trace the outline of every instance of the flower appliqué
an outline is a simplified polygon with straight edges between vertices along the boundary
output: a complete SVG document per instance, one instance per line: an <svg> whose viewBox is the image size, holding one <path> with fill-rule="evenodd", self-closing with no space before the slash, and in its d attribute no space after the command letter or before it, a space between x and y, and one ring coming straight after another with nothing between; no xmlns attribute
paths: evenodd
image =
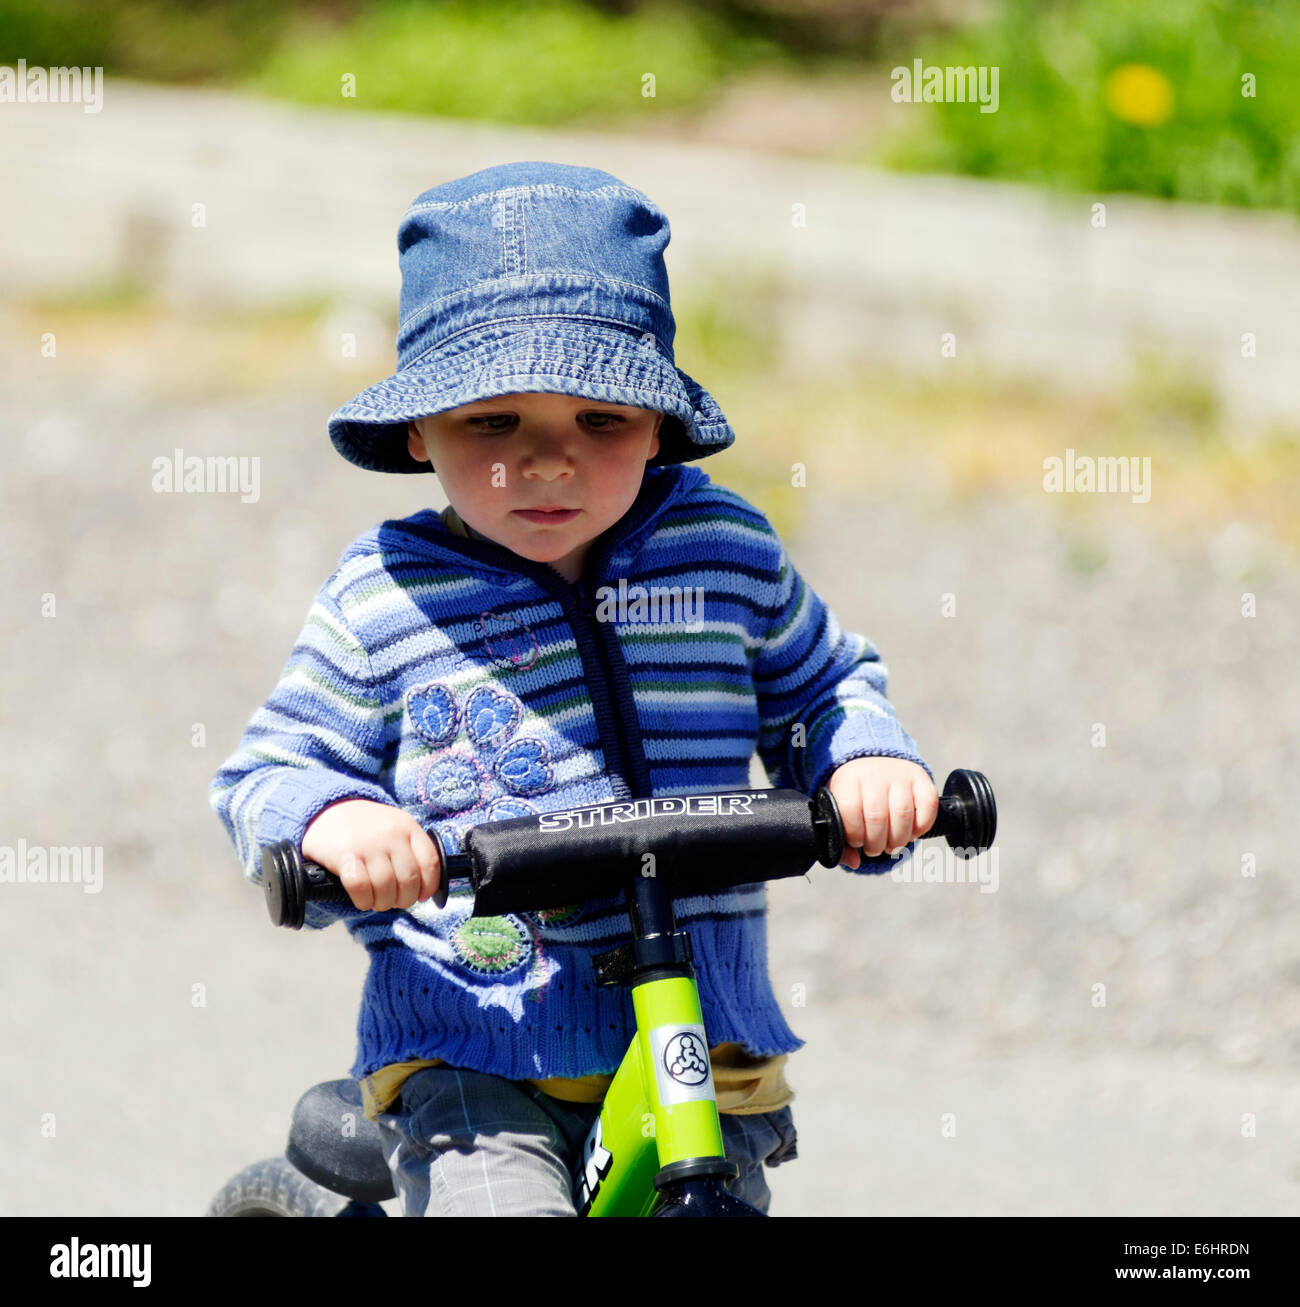
<svg viewBox="0 0 1300 1307"><path fill-rule="evenodd" d="M489 611L483 611L477 622L477 628L489 656L500 665L526 669L532 666L539 656L540 650L537 638L531 628L509 615L502 615Z"/></svg>
<svg viewBox="0 0 1300 1307"><path fill-rule="evenodd" d="M469 917L451 934L451 943L461 961L478 975L499 976L514 970L528 960L532 953L532 944L518 920L512 916L498 916L483 918Z"/></svg>
<svg viewBox="0 0 1300 1307"><path fill-rule="evenodd" d="M519 699L492 686L478 686L461 702L446 683L432 682L409 689L404 702L413 729L423 742L437 751L425 764L415 785L420 801L441 817L459 852L467 830L484 822L534 815L539 811L528 799L555 787L554 771L547 743L538 737L516 735L524 711ZM502 978L530 964L543 989L549 972L538 927L569 925L583 915L583 904L564 908L484 918L467 916L447 937L461 963L484 979Z"/></svg>
<svg viewBox="0 0 1300 1307"><path fill-rule="evenodd" d="M419 800L438 813L446 815L464 813L489 803L495 789L522 800L553 788L554 774L548 747L541 738L515 735L524 711L518 699L492 686L479 686L470 693L462 706L446 684L435 682L409 689L405 706L416 734L430 747L440 751L427 762L416 783ZM499 806L510 810L488 810L489 821L536 812L531 804L506 801ZM449 747L462 729L470 747Z"/></svg>

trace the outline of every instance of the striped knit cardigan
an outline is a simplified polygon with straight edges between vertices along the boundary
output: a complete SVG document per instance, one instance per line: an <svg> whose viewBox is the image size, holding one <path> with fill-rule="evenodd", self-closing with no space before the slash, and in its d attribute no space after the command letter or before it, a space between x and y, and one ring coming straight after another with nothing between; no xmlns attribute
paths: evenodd
<svg viewBox="0 0 1300 1307"><path fill-rule="evenodd" d="M465 832L479 823L584 804L750 786L749 766L756 749L772 784L811 792L851 757L893 756L926 765L885 698L886 669L869 639L846 632L795 570L765 515L696 466L681 464L648 469L637 499L622 519L592 543L578 584L491 541L457 536L432 509L384 522L354 541L318 593L278 683L211 784L210 801L235 843L247 880L261 884L260 850L273 840L301 841L310 821L334 800L359 797L399 805L458 852ZM406 910L363 912L350 905L308 905L305 926L319 929L340 918L370 954L351 1075L361 1077L391 1062L428 1057L512 1079L611 1073L618 1066L635 1029L629 991L595 983L593 956L627 937L631 922L620 897L505 917L472 918L469 885L454 880L445 910L425 900ZM760 1057L802 1047L784 1020L766 970L766 885L760 881L725 893L676 899L677 922L690 933L709 1043L736 1041ZM692 600L678 609L635 602L673 585ZM876 874L896 864L883 853L858 870Z"/></svg>

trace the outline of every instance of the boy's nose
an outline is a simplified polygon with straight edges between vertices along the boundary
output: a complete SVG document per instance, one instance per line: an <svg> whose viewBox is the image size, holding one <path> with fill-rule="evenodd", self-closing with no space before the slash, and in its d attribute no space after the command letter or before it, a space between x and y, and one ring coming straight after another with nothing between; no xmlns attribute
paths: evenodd
<svg viewBox="0 0 1300 1307"><path fill-rule="evenodd" d="M572 471L574 452L565 433L536 433L525 441L519 455L520 466L525 475L544 476L553 476Z"/></svg>

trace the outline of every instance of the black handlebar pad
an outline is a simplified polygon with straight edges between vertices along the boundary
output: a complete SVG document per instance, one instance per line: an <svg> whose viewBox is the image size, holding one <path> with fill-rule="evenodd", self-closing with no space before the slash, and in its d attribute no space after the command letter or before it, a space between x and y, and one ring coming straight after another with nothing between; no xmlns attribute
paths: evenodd
<svg viewBox="0 0 1300 1307"><path fill-rule="evenodd" d="M561 907L578 901L615 895L632 875L654 875L664 881L671 892L714 893L741 884L804 874L815 860L834 865L810 818L808 796L794 790L763 789L613 802L485 823L466 832L475 917Z"/></svg>
<svg viewBox="0 0 1300 1307"><path fill-rule="evenodd" d="M463 852L449 856L436 829L428 832L436 845L443 873L434 904L444 907L451 878L468 877L474 891L473 915L481 917L562 907L589 899L611 897L633 885L636 875L657 876L671 895L717 893L736 886L804 874L815 861L832 868L842 860L844 832L834 795L823 785L811 797L795 789L736 790L609 802L480 824L466 831ZM267 907L274 924L299 929L307 902L347 902L350 896L337 877L303 858L297 847L284 840L263 848L262 863ZM961 769L949 774L934 823L923 838L943 836L960 857L970 858L992 846L998 816L991 786L982 773Z"/></svg>

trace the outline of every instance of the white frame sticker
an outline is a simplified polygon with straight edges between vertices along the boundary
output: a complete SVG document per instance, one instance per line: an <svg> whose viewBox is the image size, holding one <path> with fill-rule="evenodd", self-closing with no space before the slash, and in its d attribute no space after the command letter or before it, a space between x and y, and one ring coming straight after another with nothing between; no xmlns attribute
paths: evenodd
<svg viewBox="0 0 1300 1307"><path fill-rule="evenodd" d="M708 1047L703 1024L665 1024L649 1031L655 1076L660 1102L666 1105L716 1098ZM699 1078L699 1062L703 1059L703 1076ZM671 1069L672 1065L681 1068L676 1074Z"/></svg>

